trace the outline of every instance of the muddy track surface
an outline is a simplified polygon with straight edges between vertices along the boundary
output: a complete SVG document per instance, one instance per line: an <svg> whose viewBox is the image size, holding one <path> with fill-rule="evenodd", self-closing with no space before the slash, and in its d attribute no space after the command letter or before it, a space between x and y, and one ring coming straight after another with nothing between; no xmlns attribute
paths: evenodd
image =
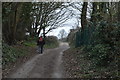
<svg viewBox="0 0 120 80"><path fill-rule="evenodd" d="M21 67L14 72L12 73L14 74L9 75L8 78L66 78L67 76L65 74L64 65L62 65L62 61L63 63L62 59L63 51L67 50L69 47L67 43L60 43L60 46L58 48L45 50L43 54L39 54L34 57L30 60L25 63L26 64L21 65Z"/></svg>

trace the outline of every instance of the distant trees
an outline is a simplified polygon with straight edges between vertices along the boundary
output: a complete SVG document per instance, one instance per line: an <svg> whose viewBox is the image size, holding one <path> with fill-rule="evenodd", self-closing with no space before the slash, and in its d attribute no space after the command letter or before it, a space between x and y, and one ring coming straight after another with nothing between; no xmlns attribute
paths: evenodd
<svg viewBox="0 0 120 80"><path fill-rule="evenodd" d="M63 29L61 30L60 30L58 35L60 39L63 39L67 37L67 34L65 30Z"/></svg>

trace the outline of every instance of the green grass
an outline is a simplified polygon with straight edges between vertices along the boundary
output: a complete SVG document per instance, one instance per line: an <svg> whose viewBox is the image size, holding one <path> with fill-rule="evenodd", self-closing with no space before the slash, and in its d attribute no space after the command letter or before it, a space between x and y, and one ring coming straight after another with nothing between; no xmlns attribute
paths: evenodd
<svg viewBox="0 0 120 80"><path fill-rule="evenodd" d="M34 41L25 41L24 40L23 45L31 47L34 47L38 44Z"/></svg>

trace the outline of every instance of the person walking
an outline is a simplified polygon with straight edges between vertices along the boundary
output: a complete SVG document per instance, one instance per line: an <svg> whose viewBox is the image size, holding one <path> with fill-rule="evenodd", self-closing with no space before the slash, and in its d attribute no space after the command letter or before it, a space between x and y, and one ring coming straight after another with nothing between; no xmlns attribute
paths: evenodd
<svg viewBox="0 0 120 80"><path fill-rule="evenodd" d="M43 46L45 45L45 41L41 35L37 41L38 49L37 51L42 54L43 52Z"/></svg>

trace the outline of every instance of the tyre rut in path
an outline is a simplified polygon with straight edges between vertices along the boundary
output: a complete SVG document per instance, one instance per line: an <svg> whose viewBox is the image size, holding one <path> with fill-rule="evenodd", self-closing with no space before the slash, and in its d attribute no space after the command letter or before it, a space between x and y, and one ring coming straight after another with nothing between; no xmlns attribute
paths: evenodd
<svg viewBox="0 0 120 80"><path fill-rule="evenodd" d="M67 77L63 74L65 74L64 69L64 65L62 65L62 57L63 51L67 50L69 47L67 43L60 43L60 46L59 47L54 49L50 49L46 50L43 54L39 54L34 57L30 60L21 66L22 67L15 71L12 75L11 75L8 77L13 78L62 78Z"/></svg>

